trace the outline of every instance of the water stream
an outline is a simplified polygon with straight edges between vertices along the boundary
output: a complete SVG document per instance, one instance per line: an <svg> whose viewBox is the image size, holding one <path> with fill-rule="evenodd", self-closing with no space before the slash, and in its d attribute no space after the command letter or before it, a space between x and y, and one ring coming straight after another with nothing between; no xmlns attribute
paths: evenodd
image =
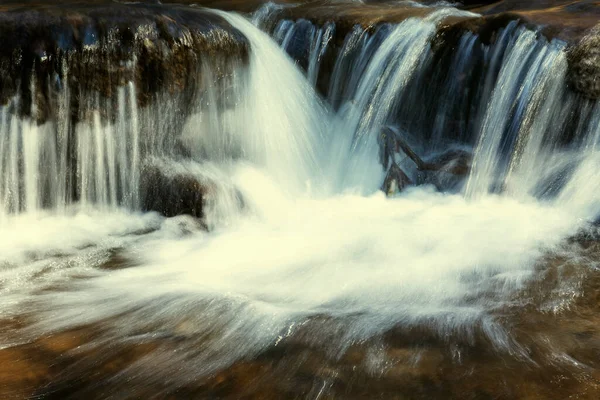
<svg viewBox="0 0 600 400"><path fill-rule="evenodd" d="M208 89L197 93L189 116L179 113L181 100L162 93L149 108L137 105L134 82L121 87L112 103L85 93L90 116L73 127L65 112L71 93L66 85L56 105L56 118L42 124L17 116L18 96L0 110L0 319L27 315L31 323L17 335L2 335L2 347L78 326L103 325L102 340L123 341L143 335L180 335L190 340L176 352L162 347L130 367L183 384L259 354L310 325L313 345L339 355L351 347L393 331L422 327L440 337L472 338L480 331L500 351L519 353L520 347L497 314L536 278L539 259L563 251L566 239L588 227L600 211L599 148L600 105L591 103L573 140L565 142L561 136L574 113L585 113L565 86L566 61L563 42L549 41L523 26L507 25L493 44L484 44L475 34L465 33L440 86L431 90L440 97L427 103L420 88L433 57L431 44L438 20L460 12L444 6L424 19L412 18L368 32L357 26L348 33L333 66L327 94L317 92L323 56L333 43L334 24L318 27L305 20L279 22L271 37L240 15L215 11L243 33L251 45L250 61L232 65L232 75L217 79L215 65L203 65L201 75ZM378 136L385 125L395 126L426 160L449 148L461 148L474 154L470 173L449 190L441 191L427 181L388 198L379 189L386 172L380 165ZM167 174L185 174L214 187L206 207L208 231L191 216L166 218L154 212L142 212L139 186L149 165ZM417 183L423 175L400 153L395 159ZM115 269L103 268L117 256L121 265ZM478 75L472 74L478 62L486 65ZM330 321L312 326L314 320Z"/></svg>

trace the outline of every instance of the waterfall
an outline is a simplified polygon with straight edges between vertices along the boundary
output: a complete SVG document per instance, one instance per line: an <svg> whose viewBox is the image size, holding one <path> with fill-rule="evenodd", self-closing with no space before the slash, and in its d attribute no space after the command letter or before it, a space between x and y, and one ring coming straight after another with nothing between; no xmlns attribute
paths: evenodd
<svg viewBox="0 0 600 400"><path fill-rule="evenodd" d="M335 24L329 23L318 29L311 23L305 20L297 21L295 24L288 20L282 20L275 29L274 38L279 42L281 47L286 50L289 54L294 54L296 48L302 51L304 46L309 42L308 54L295 54L294 59L298 60L302 58L307 58L307 79L314 87L317 82L320 65L325 54L332 40L335 29Z"/></svg>
<svg viewBox="0 0 600 400"><path fill-rule="evenodd" d="M473 172L468 181L466 189L468 196L478 192L486 193L494 190L493 184L500 167L502 153L511 153L512 146L519 133L527 106L534 107L531 103L533 96L541 96L535 91L546 89L543 81L549 79L564 81L565 73L565 65L564 54L561 61L557 59L564 50L560 47L550 48L543 43L538 43L535 38L535 33L523 29L518 35L503 63L498 79L482 124L473 162ZM538 148L532 150L527 156L534 156ZM530 112L529 118L533 119L537 116ZM509 152L503 151L502 147L509 147ZM545 131L540 131L537 135L543 135Z"/></svg>
<svg viewBox="0 0 600 400"><path fill-rule="evenodd" d="M57 106L57 119L40 124L31 119L22 119L15 115L19 102L18 97L12 99L8 105L1 107L2 123L0 130L1 142L0 174L4 179L0 191L3 214L18 212L37 212L44 208L61 209L76 198L84 205L92 203L102 207L114 208L122 205L134 209L139 207L137 196L139 181L139 131L135 87L131 82L127 87L119 88L117 104L118 113L114 117L115 123L103 122L100 113L108 110L108 104L101 101L98 96L88 98L91 117L73 126L74 134L70 135L70 121L65 111L69 108L70 91L65 85Z"/></svg>
<svg viewBox="0 0 600 400"><path fill-rule="evenodd" d="M27 116L19 116L21 98L17 95L6 105L0 107L0 163L2 214L39 212L44 209L63 210L70 205L96 208L141 210L140 187L144 168L158 159L175 159L183 157L225 165L233 160L242 159L267 169L280 185L298 193L303 192L311 180L320 176L317 158L326 118L321 101L311 93L310 86L287 58L261 32L253 29L247 33L254 46L249 67L240 59L229 59L226 66L220 58L204 62L194 71L200 84L181 94L157 93L149 106L140 107L137 83L131 79L117 89L112 98L95 91L80 91L75 94L67 83L69 72L65 62L61 85L56 88L56 104L52 104L52 113L46 121L38 123L34 100ZM261 64L268 60L278 64L282 73L276 76ZM251 24L241 17L224 15L242 28ZM72 119L72 99L76 96L79 104L78 115ZM37 90L33 82L31 92L35 97ZM128 64L130 69L135 62L131 59ZM273 115L284 116L273 120ZM280 91L285 87L289 94Z"/></svg>
<svg viewBox="0 0 600 400"><path fill-rule="evenodd" d="M227 54L211 51L180 64L174 86L147 90L157 82L141 81L135 67L141 56L153 57L154 46L141 47L121 60L107 90L75 83L67 61L45 81L35 71L20 83L30 85L31 100L17 91L0 110L0 315L16 318L25 313L28 324L0 335L0 348L69 330L92 327L95 335L86 344L92 349L157 341L123 370L109 376L112 382L143 386L150 378L168 381L155 395L160 398L214 376L234 364L285 353L292 346L311 349L335 363L360 346L368 346L368 377L385 375L385 347L398 336L427 337L426 346L448 348L453 362L462 363L461 349L483 344L486 350L528 361L536 355L512 336L514 308L536 308L530 296L556 258L574 256L566 240L589 230L600 211L600 182L596 177L600 162L600 103L580 97L567 86L566 44L512 20L486 39L472 30L441 40L440 23L449 17L478 18L445 3L436 5L427 16L372 27L317 24L306 19L273 21L281 8L269 4L250 19L230 11L204 11L244 38L248 52ZM413 183L390 197L380 190L386 171L381 161L382 130L390 126L427 165L452 164L453 153L467 154L471 163L463 175L447 169L419 166L399 148L393 159ZM564 282L557 282L546 295L552 301L574 301L581 288L559 298ZM190 197L201 204L202 212L184 203ZM169 214L164 204L179 206L185 211ZM281 369L295 373L302 366L288 365ZM191 40L184 31L178 50ZM159 82L161 66L151 65ZM105 62L90 55L89 64Z"/></svg>
<svg viewBox="0 0 600 400"><path fill-rule="evenodd" d="M231 14L222 13L221 15L244 33L251 43L252 49L248 71L246 92L243 97L244 121L239 121L239 116L232 116L236 124L235 128L250 161L263 162L271 173L282 183L287 182L295 185L297 190L303 191L310 180L319 177L320 152L327 118L325 109L301 73L270 39L267 35L258 30L243 17ZM264 64L270 63L269 68Z"/></svg>
<svg viewBox="0 0 600 400"><path fill-rule="evenodd" d="M376 160L377 145L375 138L383 125L398 126L407 140L426 156L454 147L472 148L473 156L471 172L462 189L467 197L472 198L493 193L501 193L523 199L528 197L553 198L563 189L574 171L586 156L576 153L579 149L588 155L595 146L595 119L586 115L585 101L566 89L567 66L565 44L559 40L548 41L537 33L513 21L500 29L493 43L484 43L476 34L464 32L446 63L437 58L430 46L436 21L453 11L443 8L432 13L428 19L409 19L395 26L384 23L371 32L357 25L348 32L342 45L337 51L325 98L335 112L334 123L330 136L337 145L337 154L333 152L331 174L342 187L363 187L368 192L374 190L383 173ZM273 37L297 63L314 77L314 70L301 60L310 50L319 47L317 32L335 28L329 25L320 28L305 20L281 20L273 32ZM417 182L421 179L410 163L405 163L407 169ZM595 201L588 191L588 198L573 201ZM576 142L565 144L570 136L575 136ZM448 69L442 72L442 62ZM354 149L352 154L343 149Z"/></svg>

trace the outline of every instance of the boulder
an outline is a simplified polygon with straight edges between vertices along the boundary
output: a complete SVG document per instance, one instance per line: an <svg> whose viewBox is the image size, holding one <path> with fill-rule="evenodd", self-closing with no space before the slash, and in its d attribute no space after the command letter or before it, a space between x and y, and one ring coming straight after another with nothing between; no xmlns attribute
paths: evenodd
<svg viewBox="0 0 600 400"><path fill-rule="evenodd" d="M189 215L198 218L204 217L204 199L209 188L191 175L177 173L172 175L164 173L158 166L147 165L142 169L140 185L141 205L143 211L155 211L167 217L172 217L180 215Z"/></svg>

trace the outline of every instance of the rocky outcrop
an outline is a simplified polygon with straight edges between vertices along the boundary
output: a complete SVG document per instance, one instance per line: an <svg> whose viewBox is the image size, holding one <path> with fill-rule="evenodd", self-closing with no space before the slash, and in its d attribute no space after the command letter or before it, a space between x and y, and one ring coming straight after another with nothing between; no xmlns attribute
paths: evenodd
<svg viewBox="0 0 600 400"><path fill-rule="evenodd" d="M166 159L153 158L146 161L140 170L139 189L140 207L142 211L155 211L166 217L172 217L183 215L194 217L206 229L213 228L213 223L226 213L244 210L246 206L241 192L229 182L224 175L207 173L203 167L193 162L189 163L185 161L170 161Z"/></svg>
<svg viewBox="0 0 600 400"><path fill-rule="evenodd" d="M451 17L443 20L440 24L432 43L434 51L445 49L454 49L463 35L468 32L475 34L480 38L481 43L488 45L494 41L499 31L504 28L512 21L517 21L521 24L527 24L527 20L517 14L507 12L505 13L496 14L475 18ZM530 28L535 28L530 23Z"/></svg>
<svg viewBox="0 0 600 400"><path fill-rule="evenodd" d="M221 18L205 10L184 6L141 3L122 3L95 1L71 4L67 2L51 5L47 2L35 2L21 5L15 2L0 6L0 100L4 103L18 94L21 115L32 115L42 123L52 113L51 106L52 100L65 85L75 93L95 92L104 98L111 98L118 87L131 80L136 83L138 100L141 105L147 104L156 92L176 93L199 87L199 60L214 62L234 57L244 61L247 57L248 44L244 36ZM78 96L72 96L71 112L75 116L84 116L77 101ZM228 74L227 68L220 68L224 74Z"/></svg>
<svg viewBox="0 0 600 400"><path fill-rule="evenodd" d="M576 44L570 48L568 53L569 69L569 80L575 89L589 98L594 99L600 99L600 24L593 29Z"/></svg>
<svg viewBox="0 0 600 400"><path fill-rule="evenodd" d="M600 8L596 0L580 0L576 1L566 0L538 0L532 1L510 0L502 0L498 1L485 1L484 5L469 7L472 11L485 15L496 15L508 12L512 13L542 28L545 35L552 38L556 37L569 42L575 42L600 20ZM464 1L460 3L466 4Z"/></svg>
<svg viewBox="0 0 600 400"><path fill-rule="evenodd" d="M600 19L600 8L595 0L583 0L575 2L564 0L538 0L531 2L512 0L491 1L486 0L458 1L455 6L481 15L479 17L466 15L442 18L438 23L438 31L432 41L432 49L440 70L448 67L452 56L464 34L472 33L477 35L481 43L489 45L494 43L500 31L513 21L539 32L549 40L558 39L570 44L578 43L583 36L582 44L576 46L570 65L572 80L571 89L590 98L596 98L590 63L594 55L589 52L591 41L590 36L597 35L591 29ZM323 58L317 87L324 95L327 90L331 72L337 56L347 36L356 26L360 26L368 33L373 33L383 23L398 23L413 17L422 18L433 12L436 8L415 6L415 2L374 1L358 2L331 2L317 0L313 1L301 1L299 5L280 7L265 28L273 30L276 23L282 19L287 19L295 21L308 20L318 26L335 23L334 39ZM418 3L428 4L437 3L429 1L422 1ZM262 2L254 1L256 6ZM219 3L215 0L209 3Z"/></svg>

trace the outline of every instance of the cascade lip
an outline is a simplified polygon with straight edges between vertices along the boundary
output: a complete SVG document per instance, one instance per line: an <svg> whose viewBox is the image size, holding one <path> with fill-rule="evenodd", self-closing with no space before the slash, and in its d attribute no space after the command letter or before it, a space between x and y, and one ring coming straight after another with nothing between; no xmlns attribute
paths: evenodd
<svg viewBox="0 0 600 400"><path fill-rule="evenodd" d="M538 33L549 41L558 40L567 44L569 65L568 78L569 88L586 98L593 99L600 99L600 70L597 66L600 47L598 40L600 28L600 3L591 0L571 1L563 0L553 1L541 0L530 2L524 2L516 0L502 0L498 1L474 0L450 5L479 14L479 16L463 15L450 15L437 22L437 32L432 41L432 50L437 51L443 49L450 53L456 48L460 39L467 31L476 34L484 44L492 43L500 30L515 21ZM436 7L421 7L406 3L400 4L388 1L366 1L365 3L331 2L317 0L300 2L294 6L282 7L277 11L276 18L272 17L266 22L266 29L273 30L276 20L286 19L294 21L307 20L321 27L330 22L335 23L334 43L337 48L343 46L344 40L357 24L369 32L375 31L376 27L386 23L399 23L409 18L424 18L434 11ZM433 2L422 1L423 4L432 4ZM323 91L325 86L320 85L319 89ZM219 1L210 1L215 4Z"/></svg>
<svg viewBox="0 0 600 400"><path fill-rule="evenodd" d="M570 1L566 0L539 0L528 2L516 0L489 1L489 4L472 8L472 11L485 15L491 15L509 12L519 16L536 25L543 27L543 33L550 38L558 38L568 42L576 42L600 21L600 8L597 1L589 0Z"/></svg>
<svg viewBox="0 0 600 400"><path fill-rule="evenodd" d="M140 42L150 44L147 48L151 52L165 47L161 44L152 45L152 41L166 42L167 48L176 46L184 41L185 32L191 32L200 40L194 43L196 53L215 54L237 53L243 58L247 57L249 45L245 37L221 17L202 8L216 8L228 11L248 12L256 11L266 0L171 0L143 2L133 2L118 0L6 0L0 7L0 101L3 105L18 91L19 83L28 82L23 77L23 71L32 69L33 60L38 63L36 72L40 74L40 65L54 63L59 53L67 51L105 51L108 47L112 56L111 65L103 68L121 74L123 68L119 67L135 52L134 37ZM467 31L479 34L484 43L493 39L495 33L511 21L518 20L532 28L539 27L541 34L550 39L557 38L576 46L600 19L600 9L593 0L584 0L573 3L566 0L525 2L513 0L491 1L461 1L456 7L479 13L481 17L463 16L449 16L438 22L438 33L434 39L434 47L454 47L457 38ZM369 29L383 23L397 23L412 17L423 18L435 9L387 1L346 2L277 0L276 3L291 5L278 10L277 19L306 19L320 25L330 22L336 23L335 43L339 48L350 30L357 24ZM571 78L573 89L590 98L597 98L597 90L586 82L595 80L584 71L586 76ZM173 71L173 82L180 88L185 80L182 64L176 65L166 61L159 68ZM89 74L81 77L80 82L95 81L94 88L107 95L115 91ZM588 59L577 54L569 59L571 70L578 69L577 59ZM132 78L130 73L124 78L119 76L113 80L121 83ZM142 92L140 102L148 102L149 95ZM148 92L156 91L154 83L148 82ZM94 49L100 42L102 49ZM154 32L146 27L156 27ZM433 2L420 1L426 5ZM22 107L28 107L26 100Z"/></svg>
<svg viewBox="0 0 600 400"><path fill-rule="evenodd" d="M600 8L596 0L582 0L574 2L570 0L538 0L527 2L519 0L464 0L456 2L448 2L459 8L466 9L487 16L511 13L538 25L545 26L548 35L568 41L577 40L600 21ZM365 25L383 22L399 22L408 17L424 15L428 13L426 8L412 6L408 3L400 4L396 1L388 0L369 0L360 3L350 2L335 2L320 0L275 0L274 3L293 5L284 11L289 18L306 18L316 22L326 20L349 24L358 23ZM118 0L5 0L0 7L3 11L16 10L24 8L31 9L68 8L74 10L83 9L87 7L108 7L116 10L120 7L133 5L148 9L181 7L182 5L215 8L227 11L253 12L268 0L160 0L140 2ZM414 1L426 5L436 4L436 1Z"/></svg>
<svg viewBox="0 0 600 400"><path fill-rule="evenodd" d="M138 100L141 105L150 102L153 94L160 91L172 93L184 91L194 77L195 66L201 58L214 59L216 54L221 58L233 57L245 62L249 49L248 41L242 33L217 14L202 8L171 4L130 3L105 1L68 1L55 4L43 0L26 2L11 1L0 6L0 104L6 104L16 95L20 95L19 114L29 116L35 101L38 115L33 116L40 124L48 119L52 111L47 105L55 90L65 84L72 89L97 92L107 98L113 95L117 86L122 86L129 81L136 81L139 87ZM31 79L38 83L32 91ZM73 114L77 114L77 105L73 104Z"/></svg>
<svg viewBox="0 0 600 400"><path fill-rule="evenodd" d="M221 17L202 8L171 4L132 3L105 1L80 1L62 2L55 4L43 0L30 2L17 2L0 5L0 34L4 39L4 46L0 46L0 52L5 52L19 46L33 46L33 42L45 39L48 45L55 44L57 48L68 50L79 50L86 45L93 45L115 30L130 31L130 35L145 35L140 29L148 25L158 25L158 35L169 41L181 40L182 31L186 29L196 34L207 34L217 29L222 29L231 35L236 41L245 42L245 37ZM120 39L127 40L133 39L124 34Z"/></svg>

